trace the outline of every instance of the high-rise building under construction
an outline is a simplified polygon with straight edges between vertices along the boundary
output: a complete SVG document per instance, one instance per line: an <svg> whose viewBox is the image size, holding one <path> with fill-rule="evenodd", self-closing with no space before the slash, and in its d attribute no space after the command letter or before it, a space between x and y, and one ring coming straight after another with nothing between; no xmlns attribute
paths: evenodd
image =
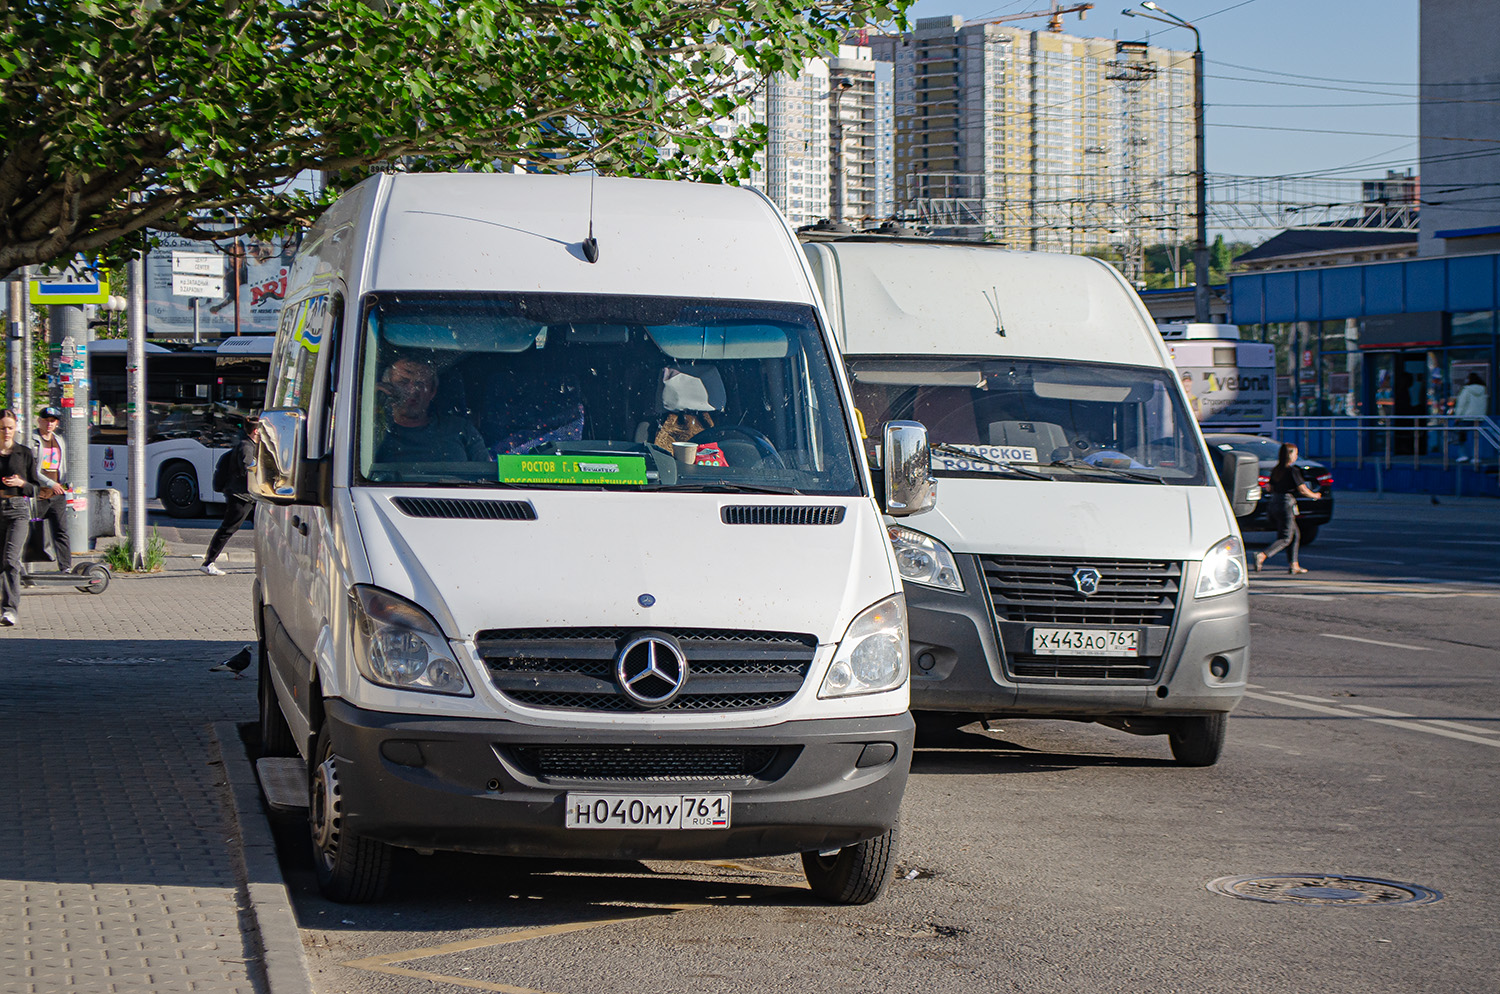
<svg viewBox="0 0 1500 994"><path fill-rule="evenodd" d="M897 214L958 235L996 240L1015 248L1075 252L1108 247L1120 251L1127 275L1137 275L1144 245L1191 241L1195 224L1193 55L1138 42L1080 37L949 17L919 19L911 33L870 39L875 59L893 63L895 118L894 186Z"/></svg>

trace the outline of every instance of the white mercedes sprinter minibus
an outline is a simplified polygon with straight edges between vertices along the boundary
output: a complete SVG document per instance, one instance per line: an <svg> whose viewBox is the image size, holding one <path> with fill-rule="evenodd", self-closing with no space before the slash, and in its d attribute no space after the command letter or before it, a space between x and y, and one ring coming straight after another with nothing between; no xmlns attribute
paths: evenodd
<svg viewBox="0 0 1500 994"><path fill-rule="evenodd" d="M800 853L814 892L837 903L872 901L890 877L897 816L911 757L907 636L901 580L868 479L845 377L793 232L766 198L742 188L584 177L382 174L349 191L311 228L293 265L260 427L255 615L260 636L261 726L266 751L305 757L312 838L321 889L334 900L374 900L387 883L392 847L558 857L678 859ZM933 499L921 426L895 425L886 444L897 454L886 513L925 511Z"/></svg>
<svg viewBox="0 0 1500 994"><path fill-rule="evenodd" d="M888 522L908 595L913 663L912 706L922 727L997 717L1048 717L1095 721L1137 734L1169 734L1172 754L1184 765L1210 765L1220 757L1229 713L1243 696L1250 653L1245 562L1238 528L1167 351L1139 298L1112 267L1091 258L1011 251L975 243L938 243L869 236L804 244L847 364L857 408L869 429L897 418L924 422L942 495L941 509L913 520ZM1221 452L1236 494L1255 489L1253 457Z"/></svg>

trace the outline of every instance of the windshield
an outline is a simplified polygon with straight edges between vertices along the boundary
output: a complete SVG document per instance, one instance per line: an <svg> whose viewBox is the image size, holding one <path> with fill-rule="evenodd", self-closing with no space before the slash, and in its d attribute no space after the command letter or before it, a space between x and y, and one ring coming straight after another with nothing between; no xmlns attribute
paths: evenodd
<svg viewBox="0 0 1500 994"><path fill-rule="evenodd" d="M937 476L1003 476L1008 479L1045 478L1127 483L1202 484L1205 479L1197 436L1174 376L1167 371L1140 367L1015 359L932 360L857 358L848 361L854 396L869 434L871 453L883 423L904 418L925 424L933 447L932 466Z"/></svg>
<svg viewBox="0 0 1500 994"><path fill-rule="evenodd" d="M857 495L863 492L830 360L811 307L771 303L596 295L380 293L366 299L359 368L357 477L368 483L702 490Z"/></svg>

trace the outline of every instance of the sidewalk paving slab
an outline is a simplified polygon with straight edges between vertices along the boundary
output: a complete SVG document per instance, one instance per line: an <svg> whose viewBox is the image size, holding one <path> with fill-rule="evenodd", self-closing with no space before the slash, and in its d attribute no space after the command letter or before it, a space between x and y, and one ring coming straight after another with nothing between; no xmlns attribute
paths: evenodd
<svg viewBox="0 0 1500 994"><path fill-rule="evenodd" d="M166 571L148 575L119 574L101 596L53 586L23 589L19 627L0 629L0 752L9 760L0 766L0 989L8 992L195 991L297 994L310 988L296 930L276 927L278 875L268 880L263 863L269 832L257 807L262 840L240 823L235 811L259 800L243 781L250 766L238 739L220 746L226 730L255 718L255 680L208 670L255 638L250 613L251 560L242 547L223 564L229 575L209 578L196 571L196 556L170 556Z"/></svg>

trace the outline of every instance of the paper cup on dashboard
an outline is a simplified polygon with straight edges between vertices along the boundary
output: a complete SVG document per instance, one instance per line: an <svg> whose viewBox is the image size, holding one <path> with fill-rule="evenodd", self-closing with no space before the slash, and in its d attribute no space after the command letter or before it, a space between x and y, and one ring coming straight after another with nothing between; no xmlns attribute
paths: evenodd
<svg viewBox="0 0 1500 994"><path fill-rule="evenodd" d="M673 449L675 458L679 463L688 464L693 464L696 459L698 447L697 443L689 442L673 442Z"/></svg>

